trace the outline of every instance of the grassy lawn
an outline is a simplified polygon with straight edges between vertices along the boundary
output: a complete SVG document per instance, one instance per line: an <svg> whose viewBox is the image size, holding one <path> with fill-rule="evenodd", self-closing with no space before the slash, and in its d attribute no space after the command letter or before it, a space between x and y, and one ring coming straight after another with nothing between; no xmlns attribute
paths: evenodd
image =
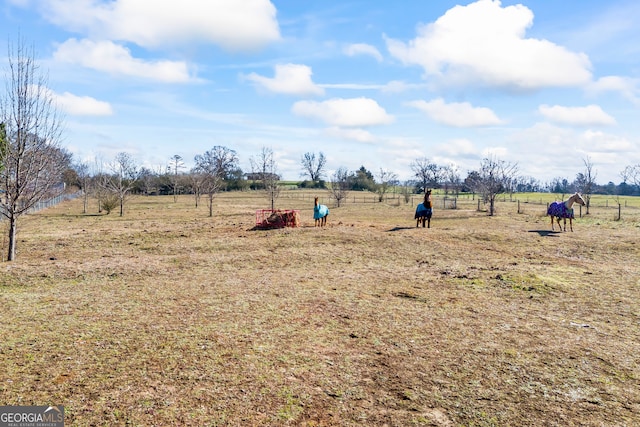
<svg viewBox="0 0 640 427"><path fill-rule="evenodd" d="M64 404L67 426L333 425L446 426L560 425L565 426L638 425L640 420L640 210L635 198L616 222L613 209L596 204L589 216L574 220L574 232L552 233L542 205L511 201L498 202L496 217L477 211L477 199L459 200L458 209L441 209L447 203L438 195L431 229L415 228L412 202L353 203L353 193L342 208L331 207L327 228L313 228L313 192L283 191L277 205L283 209L300 209L302 224L298 229L255 230L255 211L269 206L260 192L226 193L216 198L212 219L204 205L196 209L191 197L137 197L127 207L125 216L82 214L81 200L68 201L19 221L18 261L0 264L0 405Z"/></svg>

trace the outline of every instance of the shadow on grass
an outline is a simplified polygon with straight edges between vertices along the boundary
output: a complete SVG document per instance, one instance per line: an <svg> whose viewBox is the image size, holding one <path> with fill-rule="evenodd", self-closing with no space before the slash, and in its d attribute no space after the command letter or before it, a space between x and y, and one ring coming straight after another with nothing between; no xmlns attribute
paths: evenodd
<svg viewBox="0 0 640 427"><path fill-rule="evenodd" d="M543 230L529 230L530 233L538 233L540 236L545 237L555 237L562 232L557 231Z"/></svg>
<svg viewBox="0 0 640 427"><path fill-rule="evenodd" d="M419 227L398 227L398 226L391 229L387 230L387 232L392 232L404 230L410 230Z"/></svg>

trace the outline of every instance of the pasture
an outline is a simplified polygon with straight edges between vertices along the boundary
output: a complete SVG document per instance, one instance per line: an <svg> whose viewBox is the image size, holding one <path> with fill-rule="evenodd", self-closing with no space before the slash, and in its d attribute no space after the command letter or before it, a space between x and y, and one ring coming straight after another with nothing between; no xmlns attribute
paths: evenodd
<svg viewBox="0 0 640 427"><path fill-rule="evenodd" d="M82 214L82 202L76 199L23 218L19 223L17 261L0 265L0 405L65 405L66 426L244 426L251 425L356 426L363 425L492 426L515 425L586 426L628 426L640 424L640 208L625 209L622 221L615 221L613 210L593 208L591 216L574 220L574 232L552 233L544 206L521 203L519 214L515 203L499 201L494 218L476 210L472 199L454 209L441 209L447 204L436 196L431 229L416 228L412 203L358 203L353 192L344 207L332 207L326 228L313 227L313 194L285 190L276 204L282 209L300 209L302 226L296 229L254 230L256 209L268 207L262 193L223 193L216 198L213 218L207 217L207 207L194 208L192 197L136 197L127 207L125 216Z"/></svg>

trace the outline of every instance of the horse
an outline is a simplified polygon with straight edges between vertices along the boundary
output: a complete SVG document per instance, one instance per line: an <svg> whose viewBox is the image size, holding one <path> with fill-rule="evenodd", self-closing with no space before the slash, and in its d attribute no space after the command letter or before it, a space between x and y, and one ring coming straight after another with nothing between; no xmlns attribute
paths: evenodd
<svg viewBox="0 0 640 427"><path fill-rule="evenodd" d="M416 227L418 227L421 223L424 229L426 223L427 228L430 228L430 223L433 211L432 206L431 194L431 190L427 190L425 193L424 201L417 206L414 218L417 220Z"/></svg>
<svg viewBox="0 0 640 427"><path fill-rule="evenodd" d="M315 197L314 204L314 214L315 226L319 226L322 227L326 225L327 217L329 214L329 208L325 205L319 204L318 197Z"/></svg>
<svg viewBox="0 0 640 427"><path fill-rule="evenodd" d="M561 231L566 231L566 220L569 219L571 233L573 231L572 224L572 220L574 217L574 211L572 207L575 202L584 207L586 203L580 194L576 192L568 199L562 202L556 201L550 204L547 210L547 215L551 217L551 223L552 231L554 231L554 218L556 218L559 227ZM564 218L564 230L560 224L560 219Z"/></svg>

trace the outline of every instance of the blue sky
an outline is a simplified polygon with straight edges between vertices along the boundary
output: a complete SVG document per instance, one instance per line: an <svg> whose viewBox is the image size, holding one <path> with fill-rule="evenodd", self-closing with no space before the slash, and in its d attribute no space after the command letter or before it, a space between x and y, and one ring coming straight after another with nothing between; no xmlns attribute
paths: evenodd
<svg viewBox="0 0 640 427"><path fill-rule="evenodd" d="M64 146L83 162L110 161L117 152L129 152L140 164L158 171L177 153L191 168L194 156L220 144L237 151L243 170L250 171L249 159L265 147L273 148L281 175L286 179L299 179L304 152L324 152L329 175L340 166L354 171L363 165L375 174L382 169L394 172L403 180L411 177L410 162L423 156L440 165L455 165L463 178L489 155L518 164L520 173L547 182L558 176L571 180L584 169L584 158L593 162L599 183L619 182L623 167L640 163L640 2L621 0L446 1L442 0L389 1L251 0L3 0L0 4L1 24L10 43L20 37L34 46L43 70L48 72L50 90L66 117Z"/></svg>

